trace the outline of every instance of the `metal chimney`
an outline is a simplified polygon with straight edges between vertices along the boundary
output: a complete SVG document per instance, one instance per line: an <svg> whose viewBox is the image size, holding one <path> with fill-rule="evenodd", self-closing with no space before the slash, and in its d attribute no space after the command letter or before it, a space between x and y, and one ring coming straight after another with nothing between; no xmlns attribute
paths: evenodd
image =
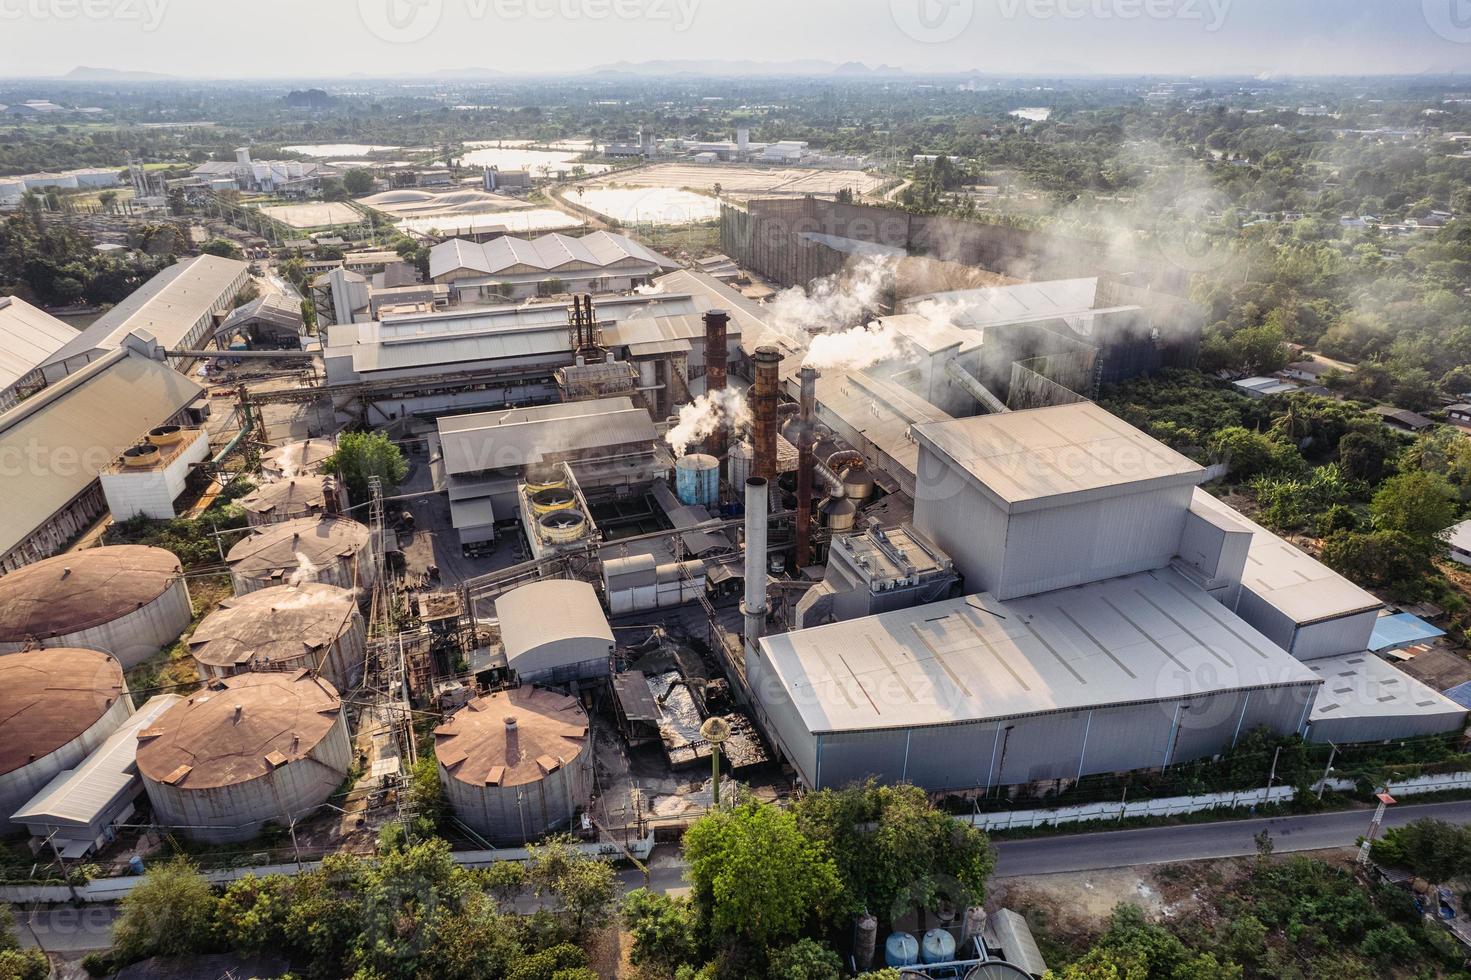
<svg viewBox="0 0 1471 980"><path fill-rule="evenodd" d="M796 433L799 458L797 477L797 494L795 538L795 565L800 570L811 563L811 533L813 482L815 463L814 443L815 387L819 372L814 368L804 366L799 373L800 387L800 411Z"/></svg>
<svg viewBox="0 0 1471 980"><path fill-rule="evenodd" d="M751 477L745 483L745 597L743 605L746 649L752 653L764 629L766 613L766 579L768 515L768 482L761 477Z"/></svg>
<svg viewBox="0 0 1471 980"><path fill-rule="evenodd" d="M727 386L728 362L728 312L721 309L711 309L704 314L705 336L705 375L707 395L712 395L718 390L724 390ZM729 479L728 458L729 434L725 426L719 426L705 440L705 451L721 461L721 477L724 482Z"/></svg>
<svg viewBox="0 0 1471 980"><path fill-rule="evenodd" d="M778 457L777 442L778 436L779 370L781 355L774 346L761 346L753 353L754 381L752 398L753 432L752 442L754 454L752 475L768 481L775 481L777 477Z"/></svg>

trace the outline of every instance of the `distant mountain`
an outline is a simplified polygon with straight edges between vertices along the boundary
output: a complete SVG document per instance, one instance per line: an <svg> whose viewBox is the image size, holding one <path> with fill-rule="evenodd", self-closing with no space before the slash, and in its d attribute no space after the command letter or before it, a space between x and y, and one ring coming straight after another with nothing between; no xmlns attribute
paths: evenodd
<svg viewBox="0 0 1471 980"><path fill-rule="evenodd" d="M841 65L828 61L813 59L782 61L675 59L663 59L638 62L623 61L597 66L589 70L594 74L612 74L648 77L687 75L722 77L751 77L793 75L798 76L871 75L877 72L899 74L903 70L884 66L872 70L856 61Z"/></svg>
<svg viewBox="0 0 1471 980"><path fill-rule="evenodd" d="M881 64L877 66L870 67L860 62L847 62L833 69L832 74L837 76L860 77L891 77L905 75L909 73L903 68Z"/></svg>
<svg viewBox="0 0 1471 980"><path fill-rule="evenodd" d="M175 81L178 77L165 73L139 70L125 70L85 66L77 66L60 78L71 81L106 82L141 81Z"/></svg>

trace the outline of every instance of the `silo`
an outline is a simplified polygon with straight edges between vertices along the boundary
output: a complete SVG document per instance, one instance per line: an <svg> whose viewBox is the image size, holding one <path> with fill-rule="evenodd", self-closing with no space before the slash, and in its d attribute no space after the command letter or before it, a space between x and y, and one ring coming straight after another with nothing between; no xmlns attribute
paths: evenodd
<svg viewBox="0 0 1471 980"><path fill-rule="evenodd" d="M305 583L298 586L274 586L222 601L218 609L206 616L189 638L189 651L205 678L223 678L251 671L313 669L340 690L351 688L362 675L365 649L365 624L353 593L325 583Z"/></svg>
<svg viewBox="0 0 1471 980"><path fill-rule="evenodd" d="M435 753L444 792L458 819L493 843L521 843L537 840L555 829L572 825L577 808L589 800L592 783L592 751L587 716L576 699L543 689L528 686L474 698L435 731Z"/></svg>
<svg viewBox="0 0 1471 980"><path fill-rule="evenodd" d="M121 726L133 711L120 663L101 651L63 648L0 655L0 834L22 829L11 824L10 816L62 772L75 767Z"/></svg>
<svg viewBox="0 0 1471 980"><path fill-rule="evenodd" d="M375 573L369 528L346 517L326 515L262 526L238 542L228 553L227 562L235 592L239 595L273 586L320 582L351 590L361 597L373 584Z"/></svg>
<svg viewBox="0 0 1471 980"><path fill-rule="evenodd" d="M78 647L103 650L113 655L128 670L174 642L193 618L190 599L179 559L166 549L121 544L66 553L23 567L0 578L0 654L33 648Z"/></svg>
<svg viewBox="0 0 1471 980"><path fill-rule="evenodd" d="M336 452L334 440L323 438L311 438L305 440L289 442L264 452L261 457L261 471L268 479L275 480L293 477L315 475L321 472L322 463Z"/></svg>
<svg viewBox="0 0 1471 980"><path fill-rule="evenodd" d="M329 476L312 476L290 477L261 485L239 501L251 526L258 526L318 516L339 511L336 480Z"/></svg>
<svg viewBox="0 0 1471 980"><path fill-rule="evenodd" d="M680 458L676 463L676 495L682 504L716 508L719 503L719 475L720 463L717 457L703 453L690 453Z"/></svg>
<svg viewBox="0 0 1471 980"><path fill-rule="evenodd" d="M284 826L307 815L323 803L345 779L353 758L345 717L335 687L307 671L246 673L215 682L167 711L152 728L139 733L137 764L157 824L200 842L217 843L245 841L257 836L268 822Z"/></svg>

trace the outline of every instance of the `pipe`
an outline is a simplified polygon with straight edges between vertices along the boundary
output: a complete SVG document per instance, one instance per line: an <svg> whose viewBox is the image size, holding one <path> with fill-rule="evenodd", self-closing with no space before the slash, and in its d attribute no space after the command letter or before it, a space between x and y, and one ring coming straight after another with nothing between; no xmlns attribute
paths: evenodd
<svg viewBox="0 0 1471 980"><path fill-rule="evenodd" d="M743 604L745 641L748 654L754 656L757 643L764 629L766 613L766 579L768 515L768 481L759 477L752 477L745 482L745 596Z"/></svg>
<svg viewBox="0 0 1471 980"><path fill-rule="evenodd" d="M777 411L779 399L779 371L781 356L774 346L760 346L753 354L754 379L752 403L753 427L752 445L754 454L752 475L770 481L776 481L778 468Z"/></svg>
<svg viewBox="0 0 1471 980"><path fill-rule="evenodd" d="M844 464L855 464L863 467L867 463L861 453L856 450L840 450L829 455L825 462L827 468L835 474L840 472Z"/></svg>
<svg viewBox="0 0 1471 980"><path fill-rule="evenodd" d="M820 461L813 460L813 474L826 485L829 497L833 499L840 499L846 496L846 490L840 477L829 467Z"/></svg>
<svg viewBox="0 0 1471 980"><path fill-rule="evenodd" d="M947 376L983 404L990 413L1004 413L1010 411L1007 406L983 384L954 360L946 360L944 369Z"/></svg>
<svg viewBox="0 0 1471 980"><path fill-rule="evenodd" d="M707 396L713 396L714 392L726 390L728 370L728 312L722 309L711 309L704 314L705 335L705 388ZM728 457L729 433L724 425L716 427L705 439L705 451L720 460L721 482L729 482L729 464Z"/></svg>
<svg viewBox="0 0 1471 980"><path fill-rule="evenodd" d="M800 402L797 433L797 446L799 453L797 481L795 563L799 571L811 563L812 489L815 460L814 450L813 416L815 412L815 386L818 375L817 369L805 366L799 371L800 387Z"/></svg>

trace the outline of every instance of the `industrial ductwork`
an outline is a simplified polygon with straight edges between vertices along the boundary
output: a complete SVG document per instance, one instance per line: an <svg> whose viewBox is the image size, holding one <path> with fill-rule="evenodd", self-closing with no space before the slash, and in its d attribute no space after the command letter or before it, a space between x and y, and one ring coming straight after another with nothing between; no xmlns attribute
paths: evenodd
<svg viewBox="0 0 1471 980"><path fill-rule="evenodd" d="M982 403L990 413L1004 413L1010 411L1007 406L983 384L954 360L946 360L944 368L946 376Z"/></svg>

